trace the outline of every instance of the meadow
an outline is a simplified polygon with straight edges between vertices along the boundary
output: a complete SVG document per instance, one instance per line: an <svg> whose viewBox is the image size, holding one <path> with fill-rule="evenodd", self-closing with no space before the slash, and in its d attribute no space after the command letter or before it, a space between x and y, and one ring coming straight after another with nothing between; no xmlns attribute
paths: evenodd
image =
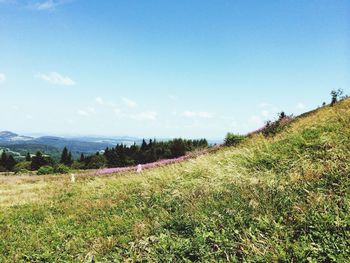
<svg viewBox="0 0 350 263"><path fill-rule="evenodd" d="M235 147L225 147L217 151L178 163L146 170L140 174L130 172L98 176L78 176L76 183L71 183L69 175L0 177L0 262L191 262L239 262L243 261L264 262L350 262L350 100L346 99L331 107L327 106L292 121L273 137L255 133Z"/></svg>

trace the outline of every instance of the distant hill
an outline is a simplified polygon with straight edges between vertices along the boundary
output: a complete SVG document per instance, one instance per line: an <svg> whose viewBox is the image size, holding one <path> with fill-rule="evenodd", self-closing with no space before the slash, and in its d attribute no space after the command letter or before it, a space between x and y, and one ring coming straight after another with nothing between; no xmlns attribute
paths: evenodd
<svg viewBox="0 0 350 263"><path fill-rule="evenodd" d="M12 132L8 131L0 131L0 144L5 143L15 143L20 142L33 140L35 138L27 136L22 136Z"/></svg>
<svg viewBox="0 0 350 263"><path fill-rule="evenodd" d="M107 147L112 147L118 144L124 143L122 144L130 145L135 142L139 144L142 140L138 138L130 137L118 137L114 138L100 137L85 137L67 138L52 136L33 137L20 135L9 131L0 131L0 146L5 147L14 151L24 154L27 152L33 153L40 151L55 156L65 147L69 148L75 158L82 153L87 154L92 154L98 151L103 150Z"/></svg>
<svg viewBox="0 0 350 263"><path fill-rule="evenodd" d="M50 136L32 137L23 135L19 135L10 131L0 131L0 147L8 148L12 151L20 153L23 157L28 152L33 154L40 151L51 156L55 159L59 159L60 154L63 148L66 147L72 152L73 158L79 158L80 154L83 153L87 155L97 153L95 152L103 150L107 147L113 147L118 144L123 144L129 146L135 143L139 145L141 144L143 139L135 137L126 136L114 137L95 136L67 137ZM219 140L212 140L208 142L211 145L223 143ZM158 141L166 141L171 139L159 138Z"/></svg>

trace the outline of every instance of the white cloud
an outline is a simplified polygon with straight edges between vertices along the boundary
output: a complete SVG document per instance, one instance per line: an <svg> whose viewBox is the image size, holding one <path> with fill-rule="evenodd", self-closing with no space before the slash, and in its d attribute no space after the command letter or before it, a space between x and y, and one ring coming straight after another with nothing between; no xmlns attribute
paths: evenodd
<svg viewBox="0 0 350 263"><path fill-rule="evenodd" d="M66 76L62 76L60 73L56 72L51 72L47 74L39 73L35 76L40 79L55 85L71 86L77 84L72 79Z"/></svg>
<svg viewBox="0 0 350 263"><path fill-rule="evenodd" d="M124 97L123 96L122 100L124 104L128 107L133 108L137 106L137 103L134 101L128 98Z"/></svg>
<svg viewBox="0 0 350 263"><path fill-rule="evenodd" d="M199 112L189 111L185 111L184 113L183 111L183 116L187 117L188 118L196 118L194 117L203 118L212 118L212 114L208 112Z"/></svg>
<svg viewBox="0 0 350 263"><path fill-rule="evenodd" d="M6 75L4 73L0 73L0 83L4 82L6 79Z"/></svg>
<svg viewBox="0 0 350 263"><path fill-rule="evenodd" d="M30 5L29 8L40 11L51 11L55 10L55 8L61 5L62 5L68 1L66 0L47 0L43 1L38 1Z"/></svg>
<svg viewBox="0 0 350 263"><path fill-rule="evenodd" d="M96 97L95 100L96 103L103 106L112 107L112 108L116 107L115 103L108 101L107 101L101 97Z"/></svg>
<svg viewBox="0 0 350 263"><path fill-rule="evenodd" d="M95 108L91 107L87 108L87 110L89 113L96 114L96 112Z"/></svg>
<svg viewBox="0 0 350 263"><path fill-rule="evenodd" d="M93 114L96 114L96 110L92 107L90 107L85 110L81 109L77 111L78 115L82 116L87 117Z"/></svg>
<svg viewBox="0 0 350 263"><path fill-rule="evenodd" d="M87 111L83 110L78 110L78 115L83 116L89 116L89 113Z"/></svg>
<svg viewBox="0 0 350 263"><path fill-rule="evenodd" d="M114 108L113 111L116 115L119 115L121 112L121 110L117 108Z"/></svg>
<svg viewBox="0 0 350 263"><path fill-rule="evenodd" d="M305 109L305 105L302 103L298 103L296 106L296 108L300 110Z"/></svg>
<svg viewBox="0 0 350 263"><path fill-rule="evenodd" d="M100 97L96 97L95 100L97 103L103 105L104 104L104 100Z"/></svg>
<svg viewBox="0 0 350 263"><path fill-rule="evenodd" d="M143 112L133 115L131 115L131 118L137 120L143 121L147 120L154 121L157 119L157 114L158 116L157 112L151 111L146 111L148 112Z"/></svg>
<svg viewBox="0 0 350 263"><path fill-rule="evenodd" d="M54 11L58 6L74 1L72 0L29 0L25 1L13 0L0 0L0 4L14 4L18 6L25 7L33 10L42 11Z"/></svg>

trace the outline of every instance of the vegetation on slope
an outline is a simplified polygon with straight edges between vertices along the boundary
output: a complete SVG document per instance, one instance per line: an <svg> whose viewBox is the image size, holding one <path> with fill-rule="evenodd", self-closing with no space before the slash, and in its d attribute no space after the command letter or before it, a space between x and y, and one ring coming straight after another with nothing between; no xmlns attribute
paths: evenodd
<svg viewBox="0 0 350 263"><path fill-rule="evenodd" d="M37 171L41 168L47 166L51 166L51 168L42 170L55 172L56 168L60 164L67 166L67 171L71 168L75 170L86 169L98 169L106 167L111 168L133 166L137 164L143 164L155 162L161 160L175 158L186 155L186 153L204 149L209 147L207 139L191 140L179 138L166 141L158 141L150 139L148 143L143 140L141 145L134 144L130 146L123 144L118 144L114 147L108 147L103 150L99 151L87 156L81 153L80 158L75 160L71 151L65 146L59 158L44 154L38 150L34 156L27 152L25 158L20 155L15 157L8 151L0 149L0 172L9 172L22 173L23 168L25 168L24 174L28 174L28 170Z"/></svg>
<svg viewBox="0 0 350 263"><path fill-rule="evenodd" d="M257 134L235 147L225 148L217 152L178 164L146 171L142 175L130 174L101 177L79 178L75 184L71 184L68 177L44 177L38 182L29 177L14 184L15 178L6 178L0 181L0 261L66 261L117 261L121 260L170 262L177 261L300 261L335 261L346 262L350 259L350 99L325 107L304 118L297 119L272 138Z"/></svg>

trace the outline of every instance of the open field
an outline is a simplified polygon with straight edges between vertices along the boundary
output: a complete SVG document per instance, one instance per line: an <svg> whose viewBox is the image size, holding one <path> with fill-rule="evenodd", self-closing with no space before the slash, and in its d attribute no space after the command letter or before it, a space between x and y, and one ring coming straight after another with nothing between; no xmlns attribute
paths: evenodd
<svg viewBox="0 0 350 263"><path fill-rule="evenodd" d="M293 262L308 261L331 261L346 262L350 260L350 102L348 98L332 107L325 107L305 117L297 119L282 132L271 138L266 138L261 135L254 135L237 147L228 148L179 163L144 171L140 176L133 172L97 177L78 177L75 185L70 182L69 176L19 177L0 177L0 262L63 262L96 261L100 262L121 261L159 261L163 262L186 261L289 261Z"/></svg>

